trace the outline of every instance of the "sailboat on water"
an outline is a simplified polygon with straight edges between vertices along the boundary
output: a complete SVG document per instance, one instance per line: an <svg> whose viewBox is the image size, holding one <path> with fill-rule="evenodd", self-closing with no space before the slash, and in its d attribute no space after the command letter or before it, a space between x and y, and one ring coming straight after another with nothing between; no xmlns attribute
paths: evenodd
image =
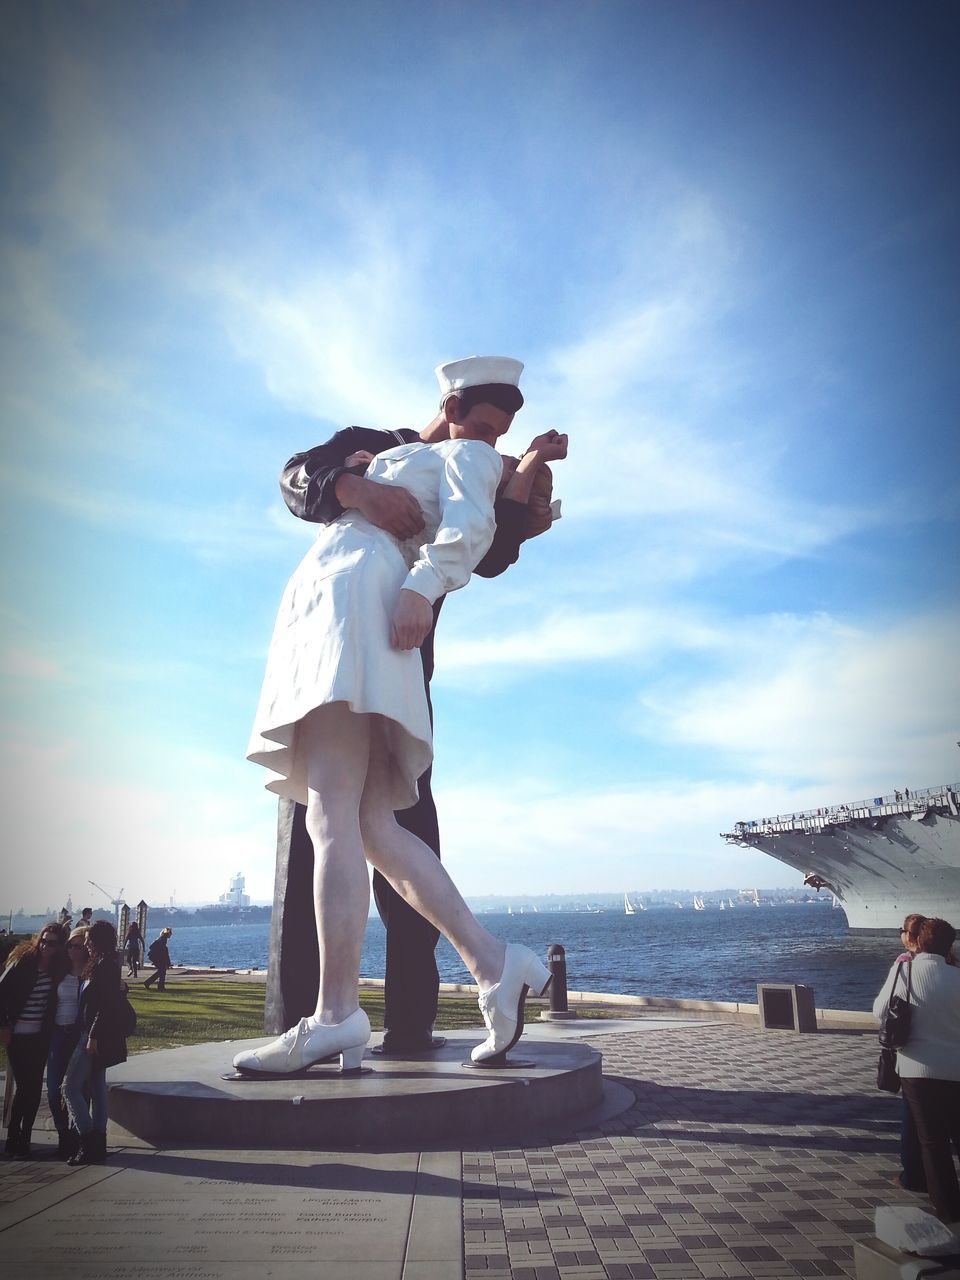
<svg viewBox="0 0 960 1280"><path fill-rule="evenodd" d="M636 914L636 909L630 900L629 895L625 893L624 898L624 913L629 916Z"/></svg>
<svg viewBox="0 0 960 1280"><path fill-rule="evenodd" d="M694 910L699 911L705 910L705 905L702 897L695 895L692 903Z"/></svg>

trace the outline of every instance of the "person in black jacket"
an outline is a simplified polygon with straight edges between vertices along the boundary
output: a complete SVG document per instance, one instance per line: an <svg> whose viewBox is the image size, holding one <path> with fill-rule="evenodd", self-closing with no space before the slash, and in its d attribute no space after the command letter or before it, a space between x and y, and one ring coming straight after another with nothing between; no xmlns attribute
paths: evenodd
<svg viewBox="0 0 960 1280"><path fill-rule="evenodd" d="M291 458L283 468L280 483L284 502L295 516L314 523L329 523L351 508L401 540L417 534L424 525L417 501L405 489L377 484L363 477L370 458L394 446L419 440L429 444L449 437L449 424L441 403L440 411L423 430L386 431L354 426L337 432L329 441ZM314 1011L319 965L312 911L312 847L306 831L304 806L281 798L278 819L278 853L268 972L266 1030L281 1031ZM377 907L386 929L385 1005L383 1053L429 1052L445 1043L432 1035L438 1007L439 976L434 955L439 932L407 903L378 871L373 872L373 889ZM529 499L544 464L567 456L567 437L551 430L534 438L500 493L495 504L496 529L492 545L473 572L484 577L496 577L517 561L527 531ZM417 803L397 813L397 822L424 841L440 858L439 826L431 786L432 766L419 778ZM431 717L430 683L434 668L434 635L444 596L433 605L433 625L420 648L427 699ZM487 399L497 404L498 389L488 386L468 387L459 394L461 411Z"/></svg>
<svg viewBox="0 0 960 1280"><path fill-rule="evenodd" d="M11 1108L5 1148L6 1156L28 1160L31 1155L31 1133L42 1094L43 1077L49 1048L58 983L68 967L65 950L66 933L58 923L49 923L31 941L20 944L11 954L0 978L0 1044L5 1045L16 1090Z"/></svg>
<svg viewBox="0 0 960 1280"><path fill-rule="evenodd" d="M66 1072L63 1093L72 1125L79 1135L81 1149L66 1162L72 1165L103 1163L106 1158L107 1099L106 1068L127 1060L126 1041L121 1027L120 1012L124 994L115 928L108 921L97 920L87 932L86 943L89 956L80 997L80 1019L83 1030Z"/></svg>
<svg viewBox="0 0 960 1280"><path fill-rule="evenodd" d="M172 929L165 927L151 944L148 950L148 958L155 968L155 972L142 984L145 989L151 989L153 981L157 983L157 990L161 992L165 991L166 974L171 965L171 960L168 948L168 940L172 933Z"/></svg>
<svg viewBox="0 0 960 1280"><path fill-rule="evenodd" d="M127 975L137 978L142 961L143 941L138 921L134 920L128 927L124 941L124 951L128 968Z"/></svg>

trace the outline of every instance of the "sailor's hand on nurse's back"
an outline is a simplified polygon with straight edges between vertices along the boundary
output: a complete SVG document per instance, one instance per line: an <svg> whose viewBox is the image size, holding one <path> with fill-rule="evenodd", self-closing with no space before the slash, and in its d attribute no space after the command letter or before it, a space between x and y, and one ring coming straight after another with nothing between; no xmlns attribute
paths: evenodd
<svg viewBox="0 0 960 1280"><path fill-rule="evenodd" d="M411 537L420 532L424 526L423 514L418 502L408 490L402 487L382 484L345 471L337 479L335 487L336 497L344 509L355 508L373 524L401 540Z"/></svg>
<svg viewBox="0 0 960 1280"><path fill-rule="evenodd" d="M419 647L429 633L433 622L433 609L426 599L417 592L407 589L402 589L391 622L391 645L395 648L407 650Z"/></svg>
<svg viewBox="0 0 960 1280"><path fill-rule="evenodd" d="M373 459L375 455L369 451L365 450L359 450L354 453L349 455L344 461L343 465L348 468L361 465L368 465Z"/></svg>
<svg viewBox="0 0 960 1280"><path fill-rule="evenodd" d="M534 438L526 452L538 453L540 461L547 462L561 460L567 456L568 442L568 435L552 430L541 434Z"/></svg>

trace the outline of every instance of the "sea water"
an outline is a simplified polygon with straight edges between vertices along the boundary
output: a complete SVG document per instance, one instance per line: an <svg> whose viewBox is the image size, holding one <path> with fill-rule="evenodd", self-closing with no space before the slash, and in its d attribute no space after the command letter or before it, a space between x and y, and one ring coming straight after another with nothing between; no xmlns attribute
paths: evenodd
<svg viewBox="0 0 960 1280"><path fill-rule="evenodd" d="M728 909L652 908L628 917L620 911L484 913L478 918L490 931L507 941L523 942L545 958L548 945L558 943L565 948L569 990L725 1001L756 1002L756 983L800 983L813 987L817 1007L868 1011L898 950L898 938L849 934L843 912L820 905L763 905ZM176 925L169 945L174 964L202 967L263 969L268 961L268 924ZM373 917L367 924L361 966L363 977L383 977L386 934L380 921ZM442 937L436 951L441 982L468 983L472 980L454 951Z"/></svg>

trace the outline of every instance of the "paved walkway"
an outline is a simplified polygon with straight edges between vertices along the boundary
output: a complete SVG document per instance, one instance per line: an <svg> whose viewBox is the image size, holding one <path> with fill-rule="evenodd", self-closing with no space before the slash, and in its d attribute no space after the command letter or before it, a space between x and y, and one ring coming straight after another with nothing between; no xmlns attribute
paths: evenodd
<svg viewBox="0 0 960 1280"><path fill-rule="evenodd" d="M173 1280L244 1280L272 1275L292 1280L350 1274L350 1280L454 1280L465 1272L468 1280L698 1280L702 1277L852 1276L854 1240L871 1235L873 1208L880 1203L927 1203L890 1185L898 1167L899 1101L874 1089L876 1038L868 1033L835 1031L810 1035L762 1031L748 1024L656 1021L578 1027L602 1052L611 1095L606 1113L579 1130L561 1124L548 1132L524 1135L523 1146L388 1152L253 1152L154 1150L131 1142L100 1168L72 1170L49 1160L0 1163L0 1257L34 1278Z"/></svg>

